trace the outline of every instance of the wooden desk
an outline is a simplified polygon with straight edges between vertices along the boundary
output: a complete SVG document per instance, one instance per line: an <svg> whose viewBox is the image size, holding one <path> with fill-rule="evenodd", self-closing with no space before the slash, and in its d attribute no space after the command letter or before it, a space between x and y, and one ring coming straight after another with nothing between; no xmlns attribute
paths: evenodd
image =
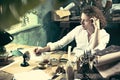
<svg viewBox="0 0 120 80"><path fill-rule="evenodd" d="M31 60L28 62L30 65L26 67L21 67L20 64L21 64L23 60L22 61L22 57L16 57L14 60L16 61L10 64L11 65L6 66L1 69L2 70L9 73L14 74L24 72L26 72L36 69L42 70L37 67L39 63L38 61ZM41 71L45 71L45 73L49 74L51 77L54 72L55 72L56 68L57 67L49 67Z"/></svg>
<svg viewBox="0 0 120 80"><path fill-rule="evenodd" d="M32 79L36 80L35 74L36 75L38 75L38 73L36 73L34 71L38 70L37 71L37 72L40 71L39 73L38 79L44 80L43 79L45 74L48 75L45 77L47 78L48 77L52 78L54 71L55 73L56 67L49 67L43 70L42 70L37 67L39 62L32 60L31 60L28 62L30 65L26 67L21 67L20 64L22 63L22 59L21 58L23 57L16 57L15 59L16 61L7 66L2 69L2 71L4 71L8 73L13 74L14 78L17 78L17 79L18 80L23 79L24 80L26 80L24 78L26 77L27 79L30 78L32 78L29 80L34 80ZM21 76L23 77L19 77L20 76ZM34 73L32 73L33 71ZM42 73L46 73L44 74ZM31 75L32 74L32 77ZM19 78L21 79L19 79L18 78Z"/></svg>
<svg viewBox="0 0 120 80"><path fill-rule="evenodd" d="M26 67L21 67L20 65L22 62L23 61L22 56L18 57L15 57L14 59L15 61L9 65L2 68L0 70L7 72L14 75L15 74L26 72L34 71L35 70L39 70L43 72L49 76L51 79L52 77L55 72L57 68L57 66L50 66L43 70L42 70L37 67L39 62L39 61L34 60L30 60L28 63L31 65ZM13 50L19 48L29 48L29 49L31 52L33 48L34 50L35 46L30 46L22 45L10 44L5 47L10 50L7 51ZM96 73L95 72L95 77L96 75L97 74L99 77L96 77L96 80L98 78L101 78L97 80L103 80L99 75L98 73ZM43 74L41 74L40 76L39 74L39 79L40 77L43 78ZM63 65L65 68L66 71L66 64ZM77 66L74 66L74 70L76 67ZM91 73L90 76L92 76ZM76 74L75 76L77 76ZM59 78L58 80L60 80ZM37 73L36 74L37 76Z"/></svg>
<svg viewBox="0 0 120 80"><path fill-rule="evenodd" d="M26 67L21 67L20 65L23 61L23 60L22 56L18 57L13 58L14 62L2 68L0 68L0 70L1 70L14 75L15 74L26 72L32 71L35 70L39 70L45 73L50 76L51 79L52 77L55 72L57 68L57 66L49 66L45 69L43 70L39 69L38 64L39 66L40 61L35 59L34 61L34 59L30 59L28 62L30 65ZM29 50L30 54L33 53L33 49L37 46L29 46L25 45L13 44L7 44L9 45L5 46L7 51L9 52L10 51L16 50L18 48L23 48ZM43 77L43 75L40 76ZM65 63L64 66L66 65Z"/></svg>
<svg viewBox="0 0 120 80"><path fill-rule="evenodd" d="M22 56L18 57L15 57L13 58L14 62L13 62L8 65L4 67L0 68L0 71L4 71L8 73L13 74L13 75L19 73L28 72L34 70L39 70L44 72L50 76L51 78L53 75L53 74L55 71L57 67L58 66L50 67L45 68L47 69L42 70L38 68L39 60L38 61L36 60L29 60L28 62L30 65L26 67L21 67L20 65L23 61L23 60ZM11 51L14 50L18 48L24 48L28 49L30 53L32 52L35 47L35 46L20 45L18 44L7 44L9 45L5 46L7 51Z"/></svg>
<svg viewBox="0 0 120 80"><path fill-rule="evenodd" d="M33 59L28 61L28 63L31 65L27 67L21 67L20 65L23 61L23 60L22 56L18 57L15 57L13 58L14 62L7 66L5 66L5 67L0 69L1 70L8 72L13 74L25 71L29 71L33 69L37 66L38 66L39 62L39 60L33 60ZM33 49L37 46L29 46L25 45L13 44L7 44L9 45L5 46L7 51L9 52L10 51L18 49L16 48L21 48L28 49L30 53L33 53ZM46 69L42 71L46 71L44 72L49 73L47 72L52 73L52 71L48 72L50 71L48 71L49 69L48 67L48 70ZM55 67L51 67L53 68ZM55 69L51 69L53 70ZM53 72L54 72L55 71L53 71Z"/></svg>

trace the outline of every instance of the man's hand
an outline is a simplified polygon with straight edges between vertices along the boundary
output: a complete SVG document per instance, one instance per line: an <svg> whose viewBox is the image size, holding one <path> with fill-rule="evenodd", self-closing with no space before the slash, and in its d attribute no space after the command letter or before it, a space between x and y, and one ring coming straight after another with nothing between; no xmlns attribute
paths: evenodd
<svg viewBox="0 0 120 80"><path fill-rule="evenodd" d="M41 47L39 47L34 49L34 53L38 56L42 54L43 52L47 52L50 51L50 47L48 46L47 46L43 48Z"/></svg>
<svg viewBox="0 0 120 80"><path fill-rule="evenodd" d="M43 51L42 48L36 48L35 47L34 52L36 55L37 56L41 55L42 51Z"/></svg>
<svg viewBox="0 0 120 80"><path fill-rule="evenodd" d="M95 29L95 30L98 29L100 29L100 20L95 17L91 18L92 21Z"/></svg>

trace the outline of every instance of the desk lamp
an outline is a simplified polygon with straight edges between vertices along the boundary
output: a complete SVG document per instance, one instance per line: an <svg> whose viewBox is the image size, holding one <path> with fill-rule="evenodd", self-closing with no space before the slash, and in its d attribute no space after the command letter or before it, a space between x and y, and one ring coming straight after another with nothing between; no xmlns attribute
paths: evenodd
<svg viewBox="0 0 120 80"><path fill-rule="evenodd" d="M12 40L13 42L13 36L11 35L7 32L3 30L0 30L0 63L3 63L7 61L8 53L7 55L6 48L4 46L11 42Z"/></svg>
<svg viewBox="0 0 120 80"><path fill-rule="evenodd" d="M26 51L23 55L23 63L19 64L23 67L26 67L30 65L28 64L30 63L26 62L30 60L30 55L28 51Z"/></svg>

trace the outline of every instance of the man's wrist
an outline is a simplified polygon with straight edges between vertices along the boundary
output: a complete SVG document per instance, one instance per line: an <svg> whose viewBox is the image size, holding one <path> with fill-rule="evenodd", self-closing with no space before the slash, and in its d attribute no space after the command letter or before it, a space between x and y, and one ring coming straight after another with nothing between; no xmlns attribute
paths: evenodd
<svg viewBox="0 0 120 80"><path fill-rule="evenodd" d="M51 51L49 46L45 46L47 47L44 47L43 52L47 52Z"/></svg>

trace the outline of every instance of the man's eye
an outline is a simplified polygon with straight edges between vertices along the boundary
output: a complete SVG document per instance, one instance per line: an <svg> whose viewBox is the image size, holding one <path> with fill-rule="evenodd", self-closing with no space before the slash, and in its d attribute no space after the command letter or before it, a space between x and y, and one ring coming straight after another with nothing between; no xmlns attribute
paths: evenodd
<svg viewBox="0 0 120 80"><path fill-rule="evenodd" d="M85 20L83 21L88 22L90 20Z"/></svg>

